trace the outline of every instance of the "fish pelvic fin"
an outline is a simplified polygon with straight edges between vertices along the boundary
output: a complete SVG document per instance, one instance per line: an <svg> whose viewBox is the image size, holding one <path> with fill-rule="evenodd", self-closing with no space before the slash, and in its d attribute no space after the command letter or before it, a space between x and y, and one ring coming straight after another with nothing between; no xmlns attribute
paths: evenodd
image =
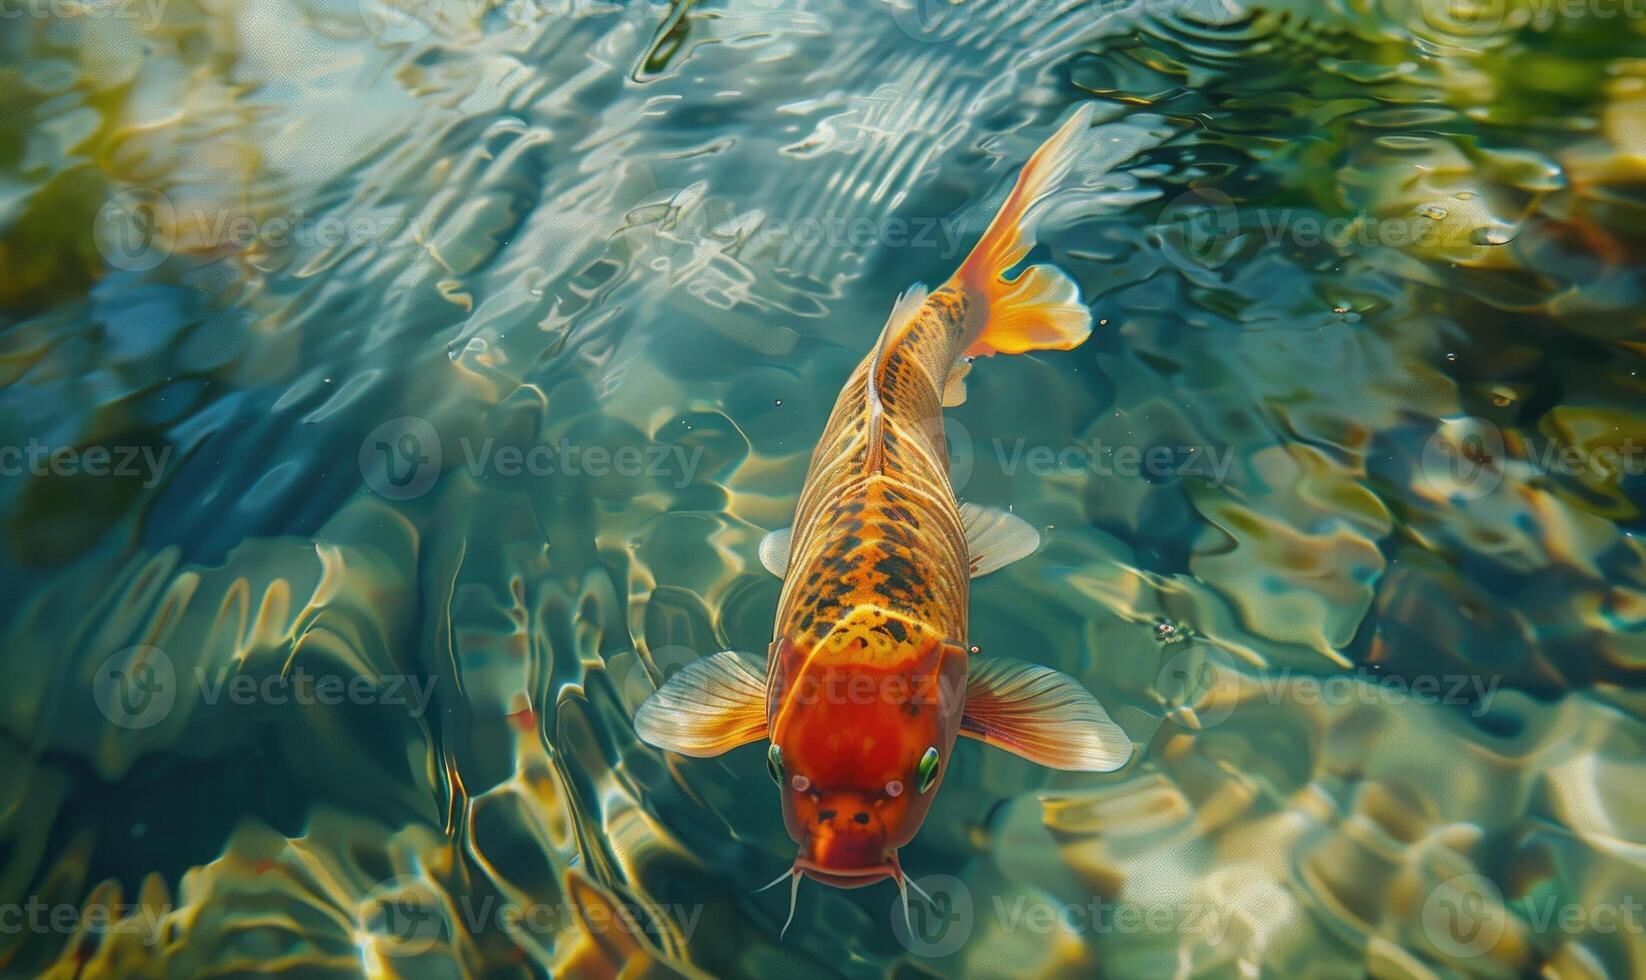
<svg viewBox="0 0 1646 980"><path fill-rule="evenodd" d="M1060 188L1076 161L1091 149L1096 132L1090 128L1094 105L1083 104L1030 158L994 220L947 285L965 293L974 305L967 334L966 356L1012 354L1043 349L1070 349L1082 343L1092 331L1091 311L1081 301L1076 283L1053 265L1032 265L1010 280L1005 275L1027 256L1036 243L1037 207Z"/></svg>
<svg viewBox="0 0 1646 980"><path fill-rule="evenodd" d="M764 663L746 655L728 651L693 661L669 679L640 706L634 720L636 734L649 745L693 757L711 757L767 736L765 688L767 677Z"/></svg>

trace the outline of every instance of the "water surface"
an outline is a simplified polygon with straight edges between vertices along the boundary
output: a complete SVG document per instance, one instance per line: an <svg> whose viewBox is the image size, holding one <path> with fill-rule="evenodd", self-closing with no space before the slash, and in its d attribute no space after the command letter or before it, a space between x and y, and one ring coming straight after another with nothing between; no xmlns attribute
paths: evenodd
<svg viewBox="0 0 1646 980"><path fill-rule="evenodd" d="M1644 974L1643 584L1642 229L1646 227L1646 11L1619 4L1043 2L702 2L159 0L131 5L25 6L0 29L0 436L5 527L0 872L11 906L69 910L0 935L0 970L16 975L608 975L614 973L831 976L1624 976ZM754 893L793 858L757 748L691 761L638 743L632 713L662 678L701 654L767 645L779 586L755 558L760 536L788 523L812 445L836 393L903 288L947 277L1032 149L1080 102L1095 102L1110 138L1036 252L1076 277L1100 327L1081 349L980 363L950 426L956 492L1042 527L1043 549L973 589L973 644L1067 670L1101 698L1139 747L1119 774L1057 774L968 741L904 865L935 894L908 934L890 885L845 893L808 885L783 941L784 895Z"/></svg>

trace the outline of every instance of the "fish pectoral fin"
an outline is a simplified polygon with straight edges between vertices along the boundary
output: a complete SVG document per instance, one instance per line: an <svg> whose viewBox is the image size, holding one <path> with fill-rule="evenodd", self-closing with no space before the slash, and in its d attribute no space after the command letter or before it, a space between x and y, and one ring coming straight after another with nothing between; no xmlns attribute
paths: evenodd
<svg viewBox="0 0 1646 980"><path fill-rule="evenodd" d="M1030 555L1039 547L1040 536L1033 526L1012 513L965 502L959 509L966 535L972 578L983 576Z"/></svg>
<svg viewBox="0 0 1646 980"><path fill-rule="evenodd" d="M1092 695L1071 677L1050 668L1009 658L984 658L974 661L969 672L961 734L975 738L1042 765L1061 770L1106 772L1121 768L1132 755L1132 742Z"/></svg>
<svg viewBox="0 0 1646 980"><path fill-rule="evenodd" d="M694 661L673 676L641 705L635 716L635 733L644 741L656 747L695 757L716 756L735 747L767 737L765 664L745 655L727 651Z"/></svg>
<svg viewBox="0 0 1646 980"><path fill-rule="evenodd" d="M789 563L792 538L792 528L782 528L768 533L762 538L759 548L759 558L763 566L771 573L781 579L786 575Z"/></svg>
<svg viewBox="0 0 1646 980"><path fill-rule="evenodd" d="M957 407L965 402L967 393L965 380L971 368L972 362L969 358L956 361L947 378L942 395L942 407L947 408Z"/></svg>

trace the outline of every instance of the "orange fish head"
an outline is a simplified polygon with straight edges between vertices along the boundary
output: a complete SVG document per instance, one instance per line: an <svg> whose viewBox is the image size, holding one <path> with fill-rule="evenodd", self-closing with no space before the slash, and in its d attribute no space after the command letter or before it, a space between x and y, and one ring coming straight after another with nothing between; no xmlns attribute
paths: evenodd
<svg viewBox="0 0 1646 980"><path fill-rule="evenodd" d="M914 837L927 814L951 758L963 707L966 664L964 649L930 639L888 656L845 659L824 654L814 656L784 639L774 659L777 669L767 765L779 785L786 828L800 849L794 867L813 878L838 887L860 887L889 877L901 879L896 851Z"/></svg>

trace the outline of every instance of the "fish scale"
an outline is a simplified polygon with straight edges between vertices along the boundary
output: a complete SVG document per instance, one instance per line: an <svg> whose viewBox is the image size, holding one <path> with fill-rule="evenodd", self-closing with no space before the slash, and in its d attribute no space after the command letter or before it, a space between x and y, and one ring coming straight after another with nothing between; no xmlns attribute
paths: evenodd
<svg viewBox="0 0 1646 980"><path fill-rule="evenodd" d="M934 293L901 330L863 359L839 395L810 468L795 526L812 530L795 541L776 630L806 646L822 643L833 629L855 630L858 621L891 615L959 643L966 634L965 609L969 593L964 532L949 486L941 417L941 386L957 356L964 325L965 299L951 290ZM871 392L878 392L884 415L879 426L870 423ZM827 614L864 610L841 621Z"/></svg>

